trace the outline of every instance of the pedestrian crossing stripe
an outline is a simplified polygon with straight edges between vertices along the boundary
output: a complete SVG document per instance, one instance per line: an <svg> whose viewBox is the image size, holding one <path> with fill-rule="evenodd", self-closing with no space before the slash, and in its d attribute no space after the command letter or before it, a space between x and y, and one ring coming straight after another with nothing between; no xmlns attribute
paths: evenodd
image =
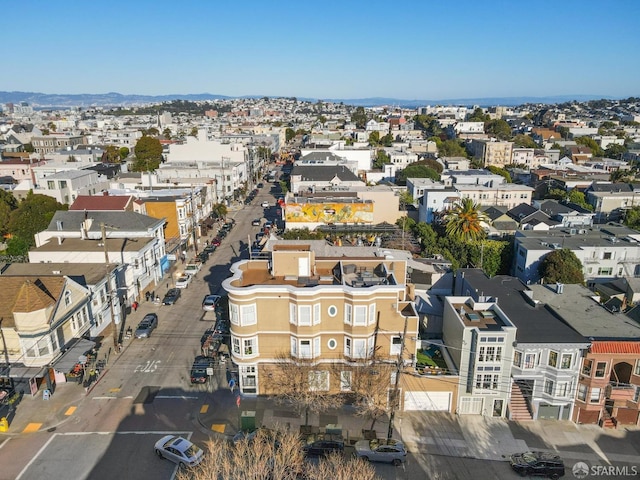
<svg viewBox="0 0 640 480"><path fill-rule="evenodd" d="M22 433L30 433L37 432L40 428L42 425L42 423L29 423L25 428Z"/></svg>
<svg viewBox="0 0 640 480"><path fill-rule="evenodd" d="M73 414L77 408L76 406L71 406L66 410L65 415L65 416L69 416Z"/></svg>
<svg viewBox="0 0 640 480"><path fill-rule="evenodd" d="M222 433L222 435L225 431L225 424L213 424L210 429L218 433Z"/></svg>

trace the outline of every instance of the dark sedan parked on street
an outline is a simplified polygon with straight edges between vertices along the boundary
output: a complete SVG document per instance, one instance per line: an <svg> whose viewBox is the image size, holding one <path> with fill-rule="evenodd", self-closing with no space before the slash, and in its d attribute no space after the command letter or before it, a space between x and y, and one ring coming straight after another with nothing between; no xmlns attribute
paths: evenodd
<svg viewBox="0 0 640 480"><path fill-rule="evenodd" d="M172 305L176 303L179 298L181 293L179 289L175 288L171 288L173 289L168 290L163 299L162 304L165 305Z"/></svg>
<svg viewBox="0 0 640 480"><path fill-rule="evenodd" d="M326 455L333 452L344 452L344 440L340 435L328 434L312 434L303 439L303 453L308 456L315 456Z"/></svg>

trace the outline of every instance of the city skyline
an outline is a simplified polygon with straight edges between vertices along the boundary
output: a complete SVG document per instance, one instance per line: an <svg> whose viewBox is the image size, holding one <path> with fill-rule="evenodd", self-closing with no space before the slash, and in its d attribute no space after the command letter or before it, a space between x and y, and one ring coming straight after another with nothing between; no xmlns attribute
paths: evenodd
<svg viewBox="0 0 640 480"><path fill-rule="evenodd" d="M534 6L517 2L458 2L455 7L406 1L399 10L377 0L355 5L330 1L315 9L286 0L274 5L249 0L238 4L178 4L166 1L131 3L118 0L107 3L91 3L76 7L23 2L6 7L5 44L16 63L10 74L0 79L0 90L68 94L119 92L123 94L156 95L208 93L233 97L253 95L310 98L350 98L389 97L408 100L423 99L582 95L622 98L639 94L636 79L640 71L640 36L634 23L640 12L640 4L630 1L615 2L616 8L604 9L599 2L536 2Z"/></svg>

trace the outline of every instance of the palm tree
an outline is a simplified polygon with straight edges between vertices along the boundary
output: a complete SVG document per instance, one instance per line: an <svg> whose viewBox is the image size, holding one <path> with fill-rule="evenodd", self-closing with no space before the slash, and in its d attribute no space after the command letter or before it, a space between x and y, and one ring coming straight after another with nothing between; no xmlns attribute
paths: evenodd
<svg viewBox="0 0 640 480"><path fill-rule="evenodd" d="M487 220L484 213L479 210L479 205L474 203L470 198L464 198L455 203L451 210L449 210L445 216L446 227L445 228L446 234L453 236L462 241L474 241L481 240L486 235L481 223Z"/></svg>

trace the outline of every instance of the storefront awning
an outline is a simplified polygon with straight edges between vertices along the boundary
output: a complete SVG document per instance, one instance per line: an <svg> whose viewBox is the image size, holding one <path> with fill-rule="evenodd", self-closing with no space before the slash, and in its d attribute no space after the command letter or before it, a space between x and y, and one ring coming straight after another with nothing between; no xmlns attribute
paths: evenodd
<svg viewBox="0 0 640 480"><path fill-rule="evenodd" d="M86 339L81 338L59 358L52 363L56 371L63 372L69 372L79 361L79 357L94 347L96 343Z"/></svg>
<svg viewBox="0 0 640 480"><path fill-rule="evenodd" d="M9 369L9 377L12 378L25 379L38 378L42 378L45 373L44 367L29 367L19 364L12 364Z"/></svg>

